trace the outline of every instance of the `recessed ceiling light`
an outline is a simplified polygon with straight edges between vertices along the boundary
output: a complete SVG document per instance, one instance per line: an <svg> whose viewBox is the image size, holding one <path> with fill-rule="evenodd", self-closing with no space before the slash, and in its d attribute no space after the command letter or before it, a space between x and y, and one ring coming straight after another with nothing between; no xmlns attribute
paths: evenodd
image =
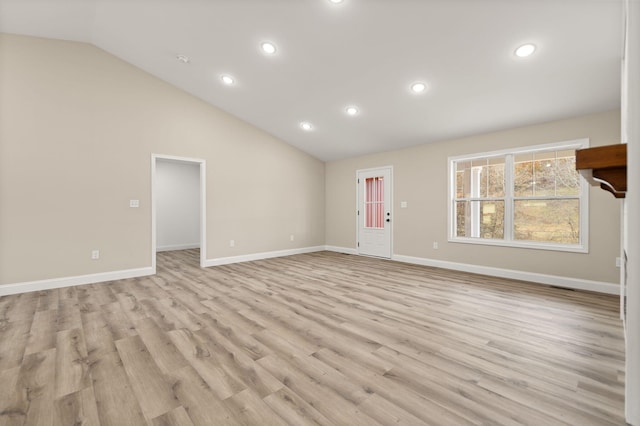
<svg viewBox="0 0 640 426"><path fill-rule="evenodd" d="M348 115L353 116L357 115L359 113L359 109L355 106L348 106L345 110Z"/></svg>
<svg viewBox="0 0 640 426"><path fill-rule="evenodd" d="M190 62L190 58L188 56L179 54L179 55L175 56L177 57L175 58L181 62L185 63L189 63Z"/></svg>
<svg viewBox="0 0 640 426"><path fill-rule="evenodd" d="M536 51L536 46L533 44L524 44L516 49L515 51L515 55L519 57L525 57L529 56L534 53L535 49Z"/></svg>
<svg viewBox="0 0 640 426"><path fill-rule="evenodd" d="M313 126L311 123L307 122L301 122L300 125L301 128L306 131L310 131L313 130Z"/></svg>
<svg viewBox="0 0 640 426"><path fill-rule="evenodd" d="M228 85L232 85L236 82L235 81L232 76L226 75L221 75L220 79L221 79L224 84Z"/></svg>
<svg viewBox="0 0 640 426"><path fill-rule="evenodd" d="M343 2L343 0L329 0L330 2L334 4L338 4Z"/></svg>
<svg viewBox="0 0 640 426"><path fill-rule="evenodd" d="M420 82L416 82L411 85L411 90L415 93L421 93L425 91L427 87L425 83Z"/></svg>
<svg viewBox="0 0 640 426"><path fill-rule="evenodd" d="M262 42L260 46L262 51L265 53L270 55L275 53L277 49L276 50L276 46L273 43L269 42Z"/></svg>

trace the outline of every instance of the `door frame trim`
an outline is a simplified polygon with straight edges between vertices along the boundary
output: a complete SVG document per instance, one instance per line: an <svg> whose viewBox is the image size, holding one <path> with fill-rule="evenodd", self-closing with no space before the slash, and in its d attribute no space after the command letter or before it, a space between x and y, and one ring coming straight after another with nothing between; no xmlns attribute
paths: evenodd
<svg viewBox="0 0 640 426"><path fill-rule="evenodd" d="M376 257L360 253L359 240L360 234L358 211L359 207L359 186L358 181L360 173L381 170L388 170L390 175L389 211L391 214L390 231L390 254L389 259L393 259L394 252L393 248L394 244L394 235L393 233L395 217L393 206L394 207L393 199L394 193L393 165L374 167L356 170L355 187L356 191L355 202L356 206L355 211L355 223L356 227L355 238L355 250L357 254L363 256Z"/></svg>
<svg viewBox="0 0 640 426"><path fill-rule="evenodd" d="M156 166L157 160L166 160L192 164L196 164L199 166L200 178L199 198L200 210L200 267L204 269L206 262L206 160L202 159L167 155L155 154L151 153L151 238L152 274L156 274L156 259L157 251L156 247L157 239L156 209L157 197Z"/></svg>

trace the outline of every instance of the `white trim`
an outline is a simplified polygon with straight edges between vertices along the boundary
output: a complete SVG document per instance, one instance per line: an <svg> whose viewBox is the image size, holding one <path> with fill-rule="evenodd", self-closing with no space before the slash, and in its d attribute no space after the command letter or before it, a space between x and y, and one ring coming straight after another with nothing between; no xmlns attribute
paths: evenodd
<svg viewBox="0 0 640 426"><path fill-rule="evenodd" d="M640 2L632 0L625 0L625 54L624 71L625 79L622 86L623 100L623 110L622 132L623 142L627 142L627 173L628 189L625 200L627 219L625 226L627 265L627 279L626 292L627 314L626 324L625 413L627 423L636 426L640 425L640 358L640 76Z"/></svg>
<svg viewBox="0 0 640 426"><path fill-rule="evenodd" d="M453 270L479 274L524 281L573 289L584 290L602 293L618 295L621 287L617 284L567 277L514 270L469 264L416 257L393 254L392 260L407 263Z"/></svg>
<svg viewBox="0 0 640 426"><path fill-rule="evenodd" d="M206 208L207 204L206 180L206 161L201 159L200 168L200 243L200 266L201 268L205 267L205 263L207 258L207 225L206 217L207 212Z"/></svg>
<svg viewBox="0 0 640 426"><path fill-rule="evenodd" d="M484 266L416 257L393 254L391 260L395 261L419 265L486 275L519 280L542 284L567 288L597 292L601 293L618 295L620 292L620 287L618 284L567 277L529 272ZM356 249L336 246L326 246L325 250L333 252L355 255L357 255Z"/></svg>
<svg viewBox="0 0 640 426"><path fill-rule="evenodd" d="M331 246L329 245L324 247L324 250L334 252L352 255L356 255L358 254L356 249L354 248L341 247L337 246Z"/></svg>
<svg viewBox="0 0 640 426"><path fill-rule="evenodd" d="M610 283L535 273L431 259L400 255L393 255L391 260L400 262L440 268L532 282L542 284L617 295L620 291L619 285ZM154 275L155 271L150 267L108 272L19 283L3 285L0 286L0 296L90 284ZM216 266L279 257L323 251L328 251L353 255L358 255L355 248L332 246L328 245L259 253L205 260L205 267Z"/></svg>
<svg viewBox="0 0 640 426"><path fill-rule="evenodd" d="M531 241L522 241L518 240L508 241L495 239L462 237L455 237L452 239L448 239L448 242L492 246L499 246L516 248L531 249L557 251L568 252L585 253L589 252L587 248L575 245L563 244L557 244Z"/></svg>
<svg viewBox="0 0 640 426"><path fill-rule="evenodd" d="M201 248L199 243L190 243L192 244L187 244L173 245L157 247L156 251L159 252L169 251L184 250L197 248Z"/></svg>
<svg viewBox="0 0 640 426"><path fill-rule="evenodd" d="M155 209L157 195L156 194L155 182L156 180L156 155L152 153L151 158L151 168L150 170L151 174L150 178L151 190L151 255L151 265L154 276L157 270L156 259L156 252L157 254L156 246L157 242L156 229L156 207Z"/></svg>
<svg viewBox="0 0 640 426"><path fill-rule="evenodd" d="M166 251L167 249L161 248L157 248L156 225L156 164L157 160L165 160L199 165L200 175L200 241L199 245L192 247L183 247L186 248L200 248L200 267L204 267L207 260L206 255L206 164L206 160L202 159L156 154L151 153L151 158L151 257L153 274L156 274L156 255L157 251Z"/></svg>
<svg viewBox="0 0 640 426"><path fill-rule="evenodd" d="M291 249L267 252L256 253L243 255L210 259L205 260L204 267L209 267L230 264L266 259L314 252L323 251L325 250L325 246L316 246L314 247L308 247L295 249Z"/></svg>
<svg viewBox="0 0 640 426"><path fill-rule="evenodd" d="M99 273L77 276L57 278L3 285L0 285L0 296L53 289L105 282L110 281L147 276L155 274L152 267L145 267L134 269Z"/></svg>
<svg viewBox="0 0 640 426"><path fill-rule="evenodd" d="M430 266L432 267L492 276L554 286L616 295L620 294L620 285L616 283L611 283L600 281L587 280L578 278L564 277L557 275L542 274L535 272L518 271L513 269L496 268L494 267L455 262L394 254L390 259L396 262L410 263L415 265ZM331 252L358 255L357 249L350 247L325 246L324 249Z"/></svg>
<svg viewBox="0 0 640 426"><path fill-rule="evenodd" d="M529 272L462 263L423 258L393 254L391 260L394 261L453 270L525 281L554 286L618 295L620 292L620 287L618 284L552 275ZM357 255L356 249L336 246L326 246L325 250L333 252L355 255Z"/></svg>

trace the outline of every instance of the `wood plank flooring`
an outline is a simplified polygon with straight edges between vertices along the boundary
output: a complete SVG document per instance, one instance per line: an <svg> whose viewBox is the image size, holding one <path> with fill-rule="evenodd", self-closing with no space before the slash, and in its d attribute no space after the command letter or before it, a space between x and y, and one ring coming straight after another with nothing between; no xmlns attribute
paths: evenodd
<svg viewBox="0 0 640 426"><path fill-rule="evenodd" d="M421 425L624 425L624 344L616 297L327 252L323 252L203 269L198 268L198 250L158 253L158 272L156 276L0 297L0 425Z"/></svg>

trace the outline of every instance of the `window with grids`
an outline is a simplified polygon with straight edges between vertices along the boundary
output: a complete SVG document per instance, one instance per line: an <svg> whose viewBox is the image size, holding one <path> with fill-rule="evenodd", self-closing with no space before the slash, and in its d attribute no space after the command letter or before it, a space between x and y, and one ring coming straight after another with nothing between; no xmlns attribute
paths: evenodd
<svg viewBox="0 0 640 426"><path fill-rule="evenodd" d="M450 158L450 241L573 251L587 251L587 220L588 187L575 168L575 150L588 146L588 140L568 142Z"/></svg>

